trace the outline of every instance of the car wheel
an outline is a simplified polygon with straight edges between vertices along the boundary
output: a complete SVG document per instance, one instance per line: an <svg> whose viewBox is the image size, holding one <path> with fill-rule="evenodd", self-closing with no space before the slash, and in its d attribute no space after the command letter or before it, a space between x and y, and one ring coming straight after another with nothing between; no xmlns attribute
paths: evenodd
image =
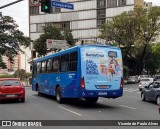
<svg viewBox="0 0 160 129"><path fill-rule="evenodd" d="M58 103L63 103L63 99L61 93L61 88L58 86L56 89L56 99Z"/></svg>
<svg viewBox="0 0 160 129"><path fill-rule="evenodd" d="M21 99L21 102L24 103L25 102L25 98Z"/></svg>
<svg viewBox="0 0 160 129"><path fill-rule="evenodd" d="M160 96L157 96L156 102L159 107L160 105Z"/></svg>
<svg viewBox="0 0 160 129"><path fill-rule="evenodd" d="M146 99L144 93L141 93L141 97L142 101L146 101Z"/></svg>

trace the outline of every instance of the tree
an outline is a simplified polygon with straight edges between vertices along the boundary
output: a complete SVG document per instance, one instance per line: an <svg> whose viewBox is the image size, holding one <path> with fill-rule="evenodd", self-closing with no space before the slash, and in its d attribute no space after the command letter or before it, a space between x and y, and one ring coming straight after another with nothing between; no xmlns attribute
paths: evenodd
<svg viewBox="0 0 160 129"><path fill-rule="evenodd" d="M66 29L63 34L65 40L67 40L67 43L72 46L74 46L74 41L72 33L72 31L68 29Z"/></svg>
<svg viewBox="0 0 160 129"><path fill-rule="evenodd" d="M67 43L71 45L71 46L74 45L73 34L72 36L71 30L65 30L63 34L61 33L60 29L59 29L54 26L47 26L43 28L43 31L44 33L40 35L40 36L36 41L35 39L34 46L34 47L37 53L41 56L45 56L47 54L46 41L48 39L63 40L67 40Z"/></svg>
<svg viewBox="0 0 160 129"><path fill-rule="evenodd" d="M132 74L141 74L141 73L143 69L145 60L150 56L152 51L151 48L151 44L159 33L160 31L160 8L158 7L153 7L148 10L141 7L136 7L135 9L127 12L122 13L121 15L115 16L112 20L105 24L101 26L100 31L100 37L105 39L106 38L106 34L108 34L108 40L115 43L120 47L122 48L124 65L128 66L128 67L133 69L134 73Z"/></svg>
<svg viewBox="0 0 160 129"><path fill-rule="evenodd" d="M26 79L27 75L26 71L23 69L19 69L21 70L16 70L14 74L15 77L20 78L20 80L22 80Z"/></svg>
<svg viewBox="0 0 160 129"><path fill-rule="evenodd" d="M3 68L1 69L6 69L7 68L5 63L3 61L1 55L0 58L0 69Z"/></svg>
<svg viewBox="0 0 160 129"><path fill-rule="evenodd" d="M10 57L8 58L12 60L14 56L18 54L18 51L23 51L20 48L20 46L23 46L28 47L30 45L30 41L31 41L29 37L24 36L23 32L19 31L18 26L15 22L12 17L7 16L3 16L1 12L0 13L0 56L4 55Z"/></svg>
<svg viewBox="0 0 160 129"><path fill-rule="evenodd" d="M152 48L152 52L149 58L147 58L145 63L145 67L148 73L152 75L155 74L159 69L160 71L160 57L159 59L160 55L160 43L156 43L158 44L153 44Z"/></svg>

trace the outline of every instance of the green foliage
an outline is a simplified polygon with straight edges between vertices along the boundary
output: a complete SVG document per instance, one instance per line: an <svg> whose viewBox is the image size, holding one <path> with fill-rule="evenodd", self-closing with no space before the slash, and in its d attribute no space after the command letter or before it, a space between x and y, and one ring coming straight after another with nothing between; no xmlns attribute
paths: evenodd
<svg viewBox="0 0 160 129"><path fill-rule="evenodd" d="M5 63L3 61L1 55L0 58L0 69L3 68L1 69L6 69L7 67Z"/></svg>
<svg viewBox="0 0 160 129"><path fill-rule="evenodd" d="M145 64L145 68L147 69L148 73L153 75L154 74L159 70L160 70L160 43L156 43L158 44L153 44L152 48L152 52L149 58L147 58Z"/></svg>
<svg viewBox="0 0 160 129"><path fill-rule="evenodd" d="M46 41L46 39L52 39L63 40L63 37L59 29L53 26L47 26L43 28L44 34L41 34L39 38L34 42L34 47L36 51L40 56L45 55L47 54Z"/></svg>
<svg viewBox="0 0 160 129"><path fill-rule="evenodd" d="M2 74L4 75L0 75L0 78L13 78L16 77L10 74Z"/></svg>
<svg viewBox="0 0 160 129"><path fill-rule="evenodd" d="M21 51L20 46L23 46L28 47L30 45L30 41L31 41L29 37L24 36L23 32L19 31L18 26L15 22L12 17L7 16L3 16L1 12L0 13L0 56L4 55L9 57L9 58L11 61L16 54L17 56L18 51Z"/></svg>
<svg viewBox="0 0 160 129"><path fill-rule="evenodd" d="M72 33L72 31L68 29L64 31L63 35L65 40L67 40L67 43L72 46L74 46L74 41Z"/></svg>
<svg viewBox="0 0 160 129"><path fill-rule="evenodd" d="M125 65L134 70L134 74L141 74L141 73L143 69L144 63L152 53L152 44L151 44L156 38L160 31L160 7L153 7L148 10L140 7L138 7L133 10L126 12L122 13L121 15L115 16L112 20L105 24L101 26L100 31L101 34L98 36L101 38L106 38L106 34L108 34L108 37L109 41L118 43L118 46L120 46L123 52L123 60ZM133 63L128 64L131 59Z"/></svg>
<svg viewBox="0 0 160 129"><path fill-rule="evenodd" d="M21 69L20 70L16 70L13 76L17 78L20 78L20 80L23 80L27 78L27 74L25 70Z"/></svg>
<svg viewBox="0 0 160 129"><path fill-rule="evenodd" d="M46 41L48 39L63 40L65 39L71 46L74 45L73 34L72 36L71 30L65 30L63 34L61 33L60 29L57 28L53 26L47 26L43 28L43 31L44 33L40 35L40 36L36 41L35 39L34 46L34 47L37 53L41 56L45 56L47 54Z"/></svg>
<svg viewBox="0 0 160 129"><path fill-rule="evenodd" d="M125 80L128 75L129 70L127 66L124 65L123 68L124 78Z"/></svg>

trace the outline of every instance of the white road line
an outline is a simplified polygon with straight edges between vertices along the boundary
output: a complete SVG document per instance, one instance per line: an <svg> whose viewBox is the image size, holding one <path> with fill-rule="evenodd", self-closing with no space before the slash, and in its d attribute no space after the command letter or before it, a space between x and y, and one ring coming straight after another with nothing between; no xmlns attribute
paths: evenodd
<svg viewBox="0 0 160 129"><path fill-rule="evenodd" d="M142 93L140 91L136 93Z"/></svg>
<svg viewBox="0 0 160 129"><path fill-rule="evenodd" d="M70 112L79 116L83 116L82 115L78 113L68 109L61 106L57 106L60 108Z"/></svg>
<svg viewBox="0 0 160 129"><path fill-rule="evenodd" d="M38 98L32 95L27 95L35 99L36 99Z"/></svg>
<svg viewBox="0 0 160 129"><path fill-rule="evenodd" d="M136 108L128 106L122 105L117 105L119 106L131 109L136 109Z"/></svg>
<svg viewBox="0 0 160 129"><path fill-rule="evenodd" d="M140 90L138 89L134 90L131 90L127 92L132 92Z"/></svg>
<svg viewBox="0 0 160 129"><path fill-rule="evenodd" d="M126 89L123 91L129 91L134 89Z"/></svg>

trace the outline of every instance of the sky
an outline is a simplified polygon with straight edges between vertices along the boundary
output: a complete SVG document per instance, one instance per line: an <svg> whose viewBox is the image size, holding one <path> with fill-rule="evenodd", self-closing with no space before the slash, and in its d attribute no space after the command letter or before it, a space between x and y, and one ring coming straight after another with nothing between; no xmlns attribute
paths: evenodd
<svg viewBox="0 0 160 129"><path fill-rule="evenodd" d="M27 36L29 36L29 23L28 16L29 18L28 9L28 1L30 0L26 0L22 1L13 5L6 7L2 9L0 9L0 12L2 12L2 15L14 17L12 18L15 20L19 27L20 31L21 31ZM18 0L0 0L0 7L4 5L12 2L16 1ZM160 6L160 0L143 0L147 2L152 2L154 6L155 5Z"/></svg>

